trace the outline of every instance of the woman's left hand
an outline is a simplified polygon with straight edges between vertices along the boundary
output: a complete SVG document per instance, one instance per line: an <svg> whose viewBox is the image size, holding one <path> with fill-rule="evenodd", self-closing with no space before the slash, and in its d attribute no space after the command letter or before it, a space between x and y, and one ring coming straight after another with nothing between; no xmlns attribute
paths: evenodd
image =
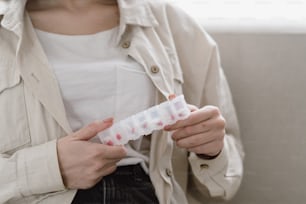
<svg viewBox="0 0 306 204"><path fill-rule="evenodd" d="M169 131L173 131L172 137L178 147L184 148L191 152L198 154L203 154L209 156L214 156L219 154L222 149L224 144L225 128L225 120L221 114L218 108L214 106L206 106L200 109L194 106L190 105L189 106L191 113L187 119L179 121L172 125L166 126L163 130Z"/></svg>

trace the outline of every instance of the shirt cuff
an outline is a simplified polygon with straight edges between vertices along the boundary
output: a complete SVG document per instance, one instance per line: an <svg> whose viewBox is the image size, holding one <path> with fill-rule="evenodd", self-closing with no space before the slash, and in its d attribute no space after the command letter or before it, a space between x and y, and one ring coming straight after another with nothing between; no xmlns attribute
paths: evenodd
<svg viewBox="0 0 306 204"><path fill-rule="evenodd" d="M210 196L215 197L224 195L224 188L223 188L213 179L216 175L220 174L224 175L225 172L228 164L227 154L226 153L226 149L223 149L219 155L215 159L209 160L202 159L199 157L194 153L190 153L189 160L193 174L194 174L197 180L209 190Z"/></svg>
<svg viewBox="0 0 306 204"><path fill-rule="evenodd" d="M23 196L28 196L36 194L41 194L45 193L58 191L65 190L65 187L61 175L58 162L57 151L57 142L58 141L54 140L43 144L18 151L17 168L17 177L18 185L20 192Z"/></svg>
<svg viewBox="0 0 306 204"><path fill-rule="evenodd" d="M212 160L205 160L200 158L194 153L190 153L189 160L191 168L193 175L193 180L199 191L207 193L207 189L211 197L217 197L222 199L227 200L231 199L235 194L239 188L242 179L243 173L243 152L241 149L237 148L238 146L234 137L229 134L225 139L224 145L223 149L218 157Z"/></svg>

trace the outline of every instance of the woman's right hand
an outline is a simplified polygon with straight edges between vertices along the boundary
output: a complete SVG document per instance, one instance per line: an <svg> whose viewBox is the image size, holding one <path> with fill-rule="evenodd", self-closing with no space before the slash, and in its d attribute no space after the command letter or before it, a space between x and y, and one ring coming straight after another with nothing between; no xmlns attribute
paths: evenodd
<svg viewBox="0 0 306 204"><path fill-rule="evenodd" d="M61 173L65 186L70 189L86 189L93 186L105 176L116 170L116 163L126 156L126 151L123 146L110 146L102 144L90 142L89 139L97 135L97 133L106 129L112 125L114 119L105 119L107 120L94 122L74 133L58 140L57 145L58 157Z"/></svg>

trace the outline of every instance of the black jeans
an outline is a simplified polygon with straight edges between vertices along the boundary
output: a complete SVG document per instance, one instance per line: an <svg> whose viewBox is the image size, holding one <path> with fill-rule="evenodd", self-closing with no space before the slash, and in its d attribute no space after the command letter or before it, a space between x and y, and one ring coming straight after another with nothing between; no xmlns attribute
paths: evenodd
<svg viewBox="0 0 306 204"><path fill-rule="evenodd" d="M83 190L78 190L78 191L71 204L157 204L159 203L155 194L155 191L153 186L148 175L144 171L140 165L132 165L126 166L118 167L115 172L105 177L93 187L89 189Z"/></svg>

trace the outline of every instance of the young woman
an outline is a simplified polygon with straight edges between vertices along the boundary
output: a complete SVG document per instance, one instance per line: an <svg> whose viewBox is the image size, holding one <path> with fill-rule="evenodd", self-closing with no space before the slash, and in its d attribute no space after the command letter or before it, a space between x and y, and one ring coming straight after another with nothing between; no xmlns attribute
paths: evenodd
<svg viewBox="0 0 306 204"><path fill-rule="evenodd" d="M195 21L175 6L162 1L134 0L8 0L6 10L1 14L0 41L0 127L0 203L159 203L164 204L203 203L205 199L221 198L230 199L238 189L241 181L243 152L239 137L238 125L229 89L220 65L216 44ZM181 94L190 105L191 113L189 117L152 134L130 142L124 146L112 146L101 144L97 139L97 134L110 127L113 123Z"/></svg>

